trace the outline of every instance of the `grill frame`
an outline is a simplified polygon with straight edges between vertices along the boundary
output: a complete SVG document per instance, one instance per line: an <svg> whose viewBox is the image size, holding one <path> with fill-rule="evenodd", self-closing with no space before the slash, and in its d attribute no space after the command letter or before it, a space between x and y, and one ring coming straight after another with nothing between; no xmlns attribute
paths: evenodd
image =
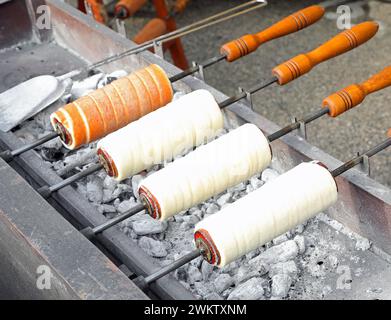
<svg viewBox="0 0 391 320"><path fill-rule="evenodd" d="M379 248L391 255L391 190L373 180L357 169L353 169L337 178L339 197L338 203L327 211L330 216L359 234L370 239ZM77 52L88 61L94 62L111 54L132 48L135 44L109 29L92 20L75 9L57 0L49 0L35 3L34 7L45 2L50 7L53 27L49 37L47 31L43 32L35 30L34 35L44 43L54 38L56 42L73 52ZM287 171L303 161L319 160L332 170L343 163L294 134L290 134L272 143L273 157L272 167L281 172ZM159 269L158 265L124 234L113 228L98 236L99 242L116 258L137 274L145 276ZM95 226L107 221L85 200L80 198L76 191L69 186L55 193L49 201L54 206L71 220L77 227ZM34 151L29 151L15 159L10 165L34 186L52 185L63 181L54 171L48 168ZM229 127L234 127L247 122L255 123L267 135L280 129L276 124L253 112L245 101L240 101L225 109L225 124ZM149 52L144 52L138 55L125 58L102 68L103 71L108 72L123 68L129 72L154 62L162 67L171 75L178 73L179 69ZM150 286L151 290L160 298L171 299L192 299L193 297L182 285L171 276L166 276ZM227 99L225 95L196 78L188 77L174 84L174 88L186 92L198 89L208 89L216 98L218 102ZM12 133L0 133L0 148L5 149L14 149L24 144ZM35 8L31 7L29 13L33 12ZM59 213L57 218L62 219ZM94 39L94 44L89 40Z"/></svg>

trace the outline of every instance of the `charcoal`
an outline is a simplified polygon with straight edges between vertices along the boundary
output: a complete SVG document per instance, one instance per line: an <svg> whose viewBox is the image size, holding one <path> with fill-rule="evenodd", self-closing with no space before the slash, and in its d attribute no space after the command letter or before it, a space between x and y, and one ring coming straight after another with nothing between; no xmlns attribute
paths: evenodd
<svg viewBox="0 0 391 320"><path fill-rule="evenodd" d="M201 268L201 272L203 280L206 281L208 280L213 271L214 267L213 265L209 263L205 260L202 263Z"/></svg>
<svg viewBox="0 0 391 320"><path fill-rule="evenodd" d="M202 275L198 268L197 268L194 266L190 265L187 271L188 275L187 280L189 284L193 284L198 281L201 281L202 279Z"/></svg>
<svg viewBox="0 0 391 320"><path fill-rule="evenodd" d="M291 261L281 262L277 263L271 266L269 272L269 276L272 277L279 274L283 274L288 275L293 279L297 278L298 271L297 267L294 261L290 260Z"/></svg>
<svg viewBox="0 0 391 320"><path fill-rule="evenodd" d="M252 278L247 281L241 284L233 290L229 296L228 295L228 300L258 300L264 297L264 291L263 286L264 280L260 278Z"/></svg>
<svg viewBox="0 0 391 320"><path fill-rule="evenodd" d="M91 178L89 182L87 182L87 196L89 201L97 203L101 203L103 199L103 184L101 179L95 176Z"/></svg>
<svg viewBox="0 0 391 320"><path fill-rule="evenodd" d="M124 213L128 211L136 205L135 201L133 199L131 200L126 200L122 202L118 205L117 209L120 213Z"/></svg>
<svg viewBox="0 0 391 320"><path fill-rule="evenodd" d="M232 197L232 194L230 193L226 193L224 194L217 199L217 204L221 207L222 207L228 203L229 203Z"/></svg>
<svg viewBox="0 0 391 320"><path fill-rule="evenodd" d="M303 254L306 250L306 241L305 237L300 235L296 235L293 240L295 241L297 245L299 250L299 254Z"/></svg>
<svg viewBox="0 0 391 320"><path fill-rule="evenodd" d="M272 277L272 296L278 298L285 298L288 294L290 287L292 283L292 279L289 275L285 274L278 274Z"/></svg>
<svg viewBox="0 0 391 320"><path fill-rule="evenodd" d="M261 177L262 181L264 181L266 183L273 180L279 176L278 172L272 169L268 168L267 168L262 172Z"/></svg>
<svg viewBox="0 0 391 320"><path fill-rule="evenodd" d="M159 258L162 258L167 256L167 251L165 245L160 241L147 237L141 237L138 242L139 246L147 253L151 256Z"/></svg>
<svg viewBox="0 0 391 320"><path fill-rule="evenodd" d="M230 275L223 273L225 274L220 274L214 281L214 286L217 292L217 293L221 293L227 289L234 284L234 280Z"/></svg>
<svg viewBox="0 0 391 320"><path fill-rule="evenodd" d="M156 234L161 233L165 231L167 227L167 223L156 220L146 215L146 219L143 219L135 221L132 224L133 231L138 235L140 236L152 234Z"/></svg>
<svg viewBox="0 0 391 320"><path fill-rule="evenodd" d="M250 264L254 264L265 263L270 265L274 264L278 262L282 262L294 259L298 254L299 250L297 245L294 240L288 240L288 241L272 247L268 249L262 253L258 256L254 258L249 261Z"/></svg>

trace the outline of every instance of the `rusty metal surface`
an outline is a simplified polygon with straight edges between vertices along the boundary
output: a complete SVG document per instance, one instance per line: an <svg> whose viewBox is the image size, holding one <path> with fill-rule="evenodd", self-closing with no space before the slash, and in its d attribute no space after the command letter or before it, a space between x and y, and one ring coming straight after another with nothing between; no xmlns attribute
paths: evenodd
<svg viewBox="0 0 391 320"><path fill-rule="evenodd" d="M87 240L73 227L50 205L21 177L7 164L0 158L0 269L2 273L0 281L1 298L43 299L148 299L146 295L140 290L106 257L91 243ZM52 275L50 283L50 289L40 289L36 283L38 276L37 270L39 266L49 267Z"/></svg>

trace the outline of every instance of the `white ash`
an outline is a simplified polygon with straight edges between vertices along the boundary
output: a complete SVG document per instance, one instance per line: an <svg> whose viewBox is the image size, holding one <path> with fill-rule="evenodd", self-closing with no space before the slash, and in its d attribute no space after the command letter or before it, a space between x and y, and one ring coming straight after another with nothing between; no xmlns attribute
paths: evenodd
<svg viewBox="0 0 391 320"><path fill-rule="evenodd" d="M123 70L118 70L109 74L99 73L95 74L84 79L80 81L75 81L70 89L71 99L75 100L97 89L101 88L106 85L119 78L126 76L128 73Z"/></svg>
<svg viewBox="0 0 391 320"><path fill-rule="evenodd" d="M122 201L123 202L118 202L118 200L115 204L117 209L119 213L124 213L128 211L135 206L136 203L134 199L132 197L131 199ZM119 205L116 205L117 204Z"/></svg>
<svg viewBox="0 0 391 320"><path fill-rule="evenodd" d="M278 245L283 243L289 240L288 236L285 234L283 234L279 236L272 240L273 245Z"/></svg>
<svg viewBox="0 0 391 320"><path fill-rule="evenodd" d="M213 272L214 268L214 266L210 264L206 261L203 261L201 266L201 270L202 278L205 282L206 281L209 279Z"/></svg>
<svg viewBox="0 0 391 320"><path fill-rule="evenodd" d="M204 300L223 300L223 298L218 294L214 292L213 292L209 294L207 294L204 298Z"/></svg>
<svg viewBox="0 0 391 320"><path fill-rule="evenodd" d="M317 216L317 219L329 225L334 229L342 233L347 236L351 239L356 242L356 250L361 251L365 251L370 249L372 244L370 240L352 231L337 221L332 219L328 216L323 213L322 213Z"/></svg>
<svg viewBox="0 0 391 320"><path fill-rule="evenodd" d="M291 277L287 274L277 274L273 276L272 277L272 298L285 298L288 294L291 285L293 281Z"/></svg>
<svg viewBox="0 0 391 320"><path fill-rule="evenodd" d="M139 200L139 196L137 191L138 189L139 184L141 183L144 178L145 177L139 174L138 175L134 175L131 179L132 191L134 196Z"/></svg>
<svg viewBox="0 0 391 320"><path fill-rule="evenodd" d="M104 73L98 73L96 74L86 78L81 81L74 82L70 91L72 100L75 100L97 89L98 86L98 82L104 77Z"/></svg>
<svg viewBox="0 0 391 320"><path fill-rule="evenodd" d="M214 281L214 285L216 292L220 294L222 293L229 288L234 285L234 279L228 274L220 274Z"/></svg>
<svg viewBox="0 0 391 320"><path fill-rule="evenodd" d="M129 73L124 70L117 70L109 74L103 75L99 80L96 87L97 89L101 88L106 85L111 83L113 81L128 75L128 74Z"/></svg>
<svg viewBox="0 0 391 320"><path fill-rule="evenodd" d="M294 259L297 256L299 251L296 242L292 240L287 241L282 243L274 246L268 249L256 257L250 260L249 263L254 265L257 264L262 263L271 265L279 262L283 262Z"/></svg>
<svg viewBox="0 0 391 320"><path fill-rule="evenodd" d="M141 248L152 257L162 258L167 256L167 250L165 245L161 241L155 240L151 238L143 236L139 239L138 243Z"/></svg>
<svg viewBox="0 0 391 320"><path fill-rule="evenodd" d="M202 280L202 275L199 269L196 267L190 264L187 269L187 282L191 285L192 285L196 282L198 282Z"/></svg>
<svg viewBox="0 0 391 320"><path fill-rule="evenodd" d="M97 203L102 203L103 199L103 180L97 176L90 176L88 180L86 188L87 188L87 197L89 201Z"/></svg>
<svg viewBox="0 0 391 320"><path fill-rule="evenodd" d="M299 254L304 254L304 253L306 249L306 241L304 236L300 235L296 235L293 240L295 241L297 245L299 250Z"/></svg>
<svg viewBox="0 0 391 320"><path fill-rule="evenodd" d="M167 226L167 223L156 220L148 216L146 217L148 218L132 222L132 227L134 231L138 236L142 236L152 234L158 234L162 233L166 230Z"/></svg>
<svg viewBox="0 0 391 320"><path fill-rule="evenodd" d="M267 168L262 172L261 177L261 178L265 183L273 180L278 177L278 173L274 170L269 168Z"/></svg>
<svg viewBox="0 0 391 320"><path fill-rule="evenodd" d="M261 278L252 278L236 287L230 294L228 297L228 300L259 300L263 298L264 293L264 289L263 287L265 283L265 280Z"/></svg>
<svg viewBox="0 0 391 320"><path fill-rule="evenodd" d="M282 275L284 274L289 276L293 279L295 279L299 273L298 269L294 260L288 260L290 261L283 262L279 262L271 266L269 272L269 276L273 277L277 275Z"/></svg>

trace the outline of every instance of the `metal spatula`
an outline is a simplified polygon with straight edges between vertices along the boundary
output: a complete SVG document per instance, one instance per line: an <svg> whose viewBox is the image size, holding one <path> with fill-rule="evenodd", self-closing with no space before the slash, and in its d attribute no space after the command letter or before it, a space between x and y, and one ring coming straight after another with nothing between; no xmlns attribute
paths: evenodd
<svg viewBox="0 0 391 320"><path fill-rule="evenodd" d="M17 85L0 94L0 130L7 132L25 120L33 116L60 98L64 94L71 77L75 75L75 71L58 77L47 75L38 76Z"/></svg>

